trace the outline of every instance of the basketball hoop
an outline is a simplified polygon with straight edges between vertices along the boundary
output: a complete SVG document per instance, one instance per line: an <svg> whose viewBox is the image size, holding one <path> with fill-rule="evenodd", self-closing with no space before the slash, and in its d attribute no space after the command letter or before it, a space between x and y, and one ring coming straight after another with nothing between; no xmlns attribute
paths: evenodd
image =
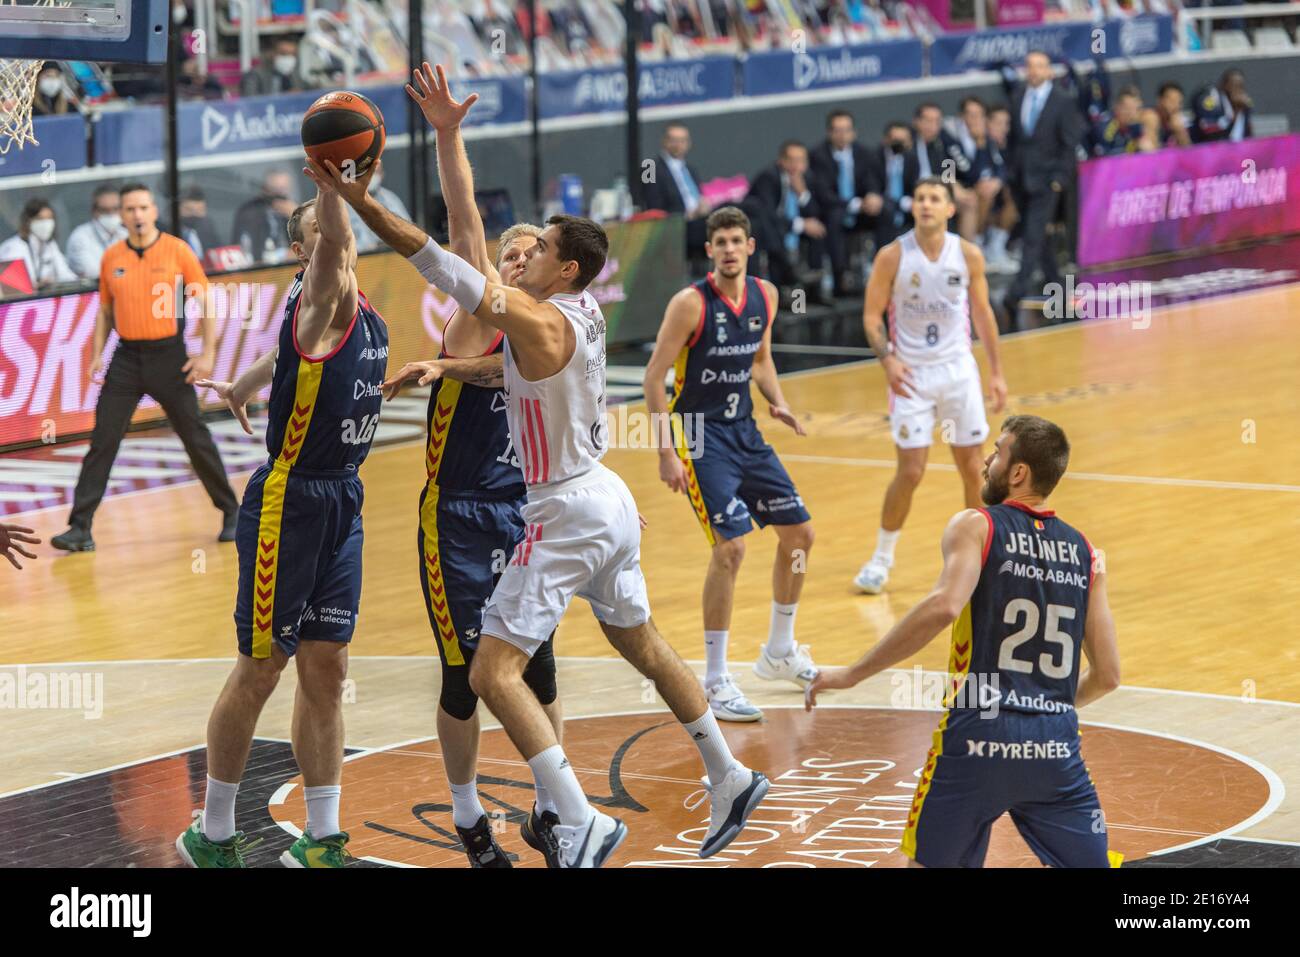
<svg viewBox="0 0 1300 957"><path fill-rule="evenodd" d="M13 59L0 58L0 155L6 154L15 143L21 150L26 144L39 145L33 134L32 108L36 87L36 79L45 60ZM32 6L56 6L56 0L37 0ZM17 0L9 0L13 5Z"/></svg>
<svg viewBox="0 0 1300 957"><path fill-rule="evenodd" d="M5 154L16 143L21 150L26 144L38 145L33 133L32 118L32 107L36 86L36 78L44 61L36 60L0 59L0 155Z"/></svg>

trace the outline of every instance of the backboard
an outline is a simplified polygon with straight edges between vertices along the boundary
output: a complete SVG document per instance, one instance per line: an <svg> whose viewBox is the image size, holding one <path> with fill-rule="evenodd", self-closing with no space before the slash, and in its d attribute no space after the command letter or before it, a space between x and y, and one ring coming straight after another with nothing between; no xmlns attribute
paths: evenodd
<svg viewBox="0 0 1300 957"><path fill-rule="evenodd" d="M57 0L53 6L33 0L0 0L0 58L42 60L156 63L165 62L171 5L170 0Z"/></svg>

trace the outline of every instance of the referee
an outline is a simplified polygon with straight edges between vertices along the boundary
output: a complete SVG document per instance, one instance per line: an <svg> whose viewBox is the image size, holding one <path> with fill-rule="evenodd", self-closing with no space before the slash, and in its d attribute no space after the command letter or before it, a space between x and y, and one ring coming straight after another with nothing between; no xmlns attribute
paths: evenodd
<svg viewBox="0 0 1300 957"><path fill-rule="evenodd" d="M110 362L97 403L95 425L75 491L69 530L51 539L52 546L69 551L92 551L95 547L91 532L94 514L103 497L111 469L126 430L142 396L149 395L158 402L181 441L213 504L224 514L219 541L234 541L238 502L210 433L201 419L193 381L212 375L217 332L211 317L201 308L202 353L188 358L183 340L185 289L202 289L202 304L207 304L207 279L195 255L184 241L157 229L158 210L149 187L131 183L120 190L122 220L128 236L106 249L100 269L100 308L97 316L89 378L96 379L101 371L101 356L111 327L115 327L121 341Z"/></svg>

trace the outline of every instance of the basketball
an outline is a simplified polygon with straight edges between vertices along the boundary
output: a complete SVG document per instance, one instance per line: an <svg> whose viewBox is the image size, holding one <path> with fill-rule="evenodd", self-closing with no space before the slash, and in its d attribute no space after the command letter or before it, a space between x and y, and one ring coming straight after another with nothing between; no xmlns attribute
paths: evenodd
<svg viewBox="0 0 1300 957"><path fill-rule="evenodd" d="M354 164L356 177L364 176L383 152L386 137L384 119L378 107L367 97L351 91L333 91L322 96L314 102L304 115L301 131L302 144L308 156L322 166L327 159L342 173L347 173L346 163Z"/></svg>

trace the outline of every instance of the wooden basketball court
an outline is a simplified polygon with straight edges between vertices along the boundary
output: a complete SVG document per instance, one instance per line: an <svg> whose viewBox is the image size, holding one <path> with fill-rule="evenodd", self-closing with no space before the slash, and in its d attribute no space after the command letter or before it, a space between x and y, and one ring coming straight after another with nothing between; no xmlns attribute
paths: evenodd
<svg viewBox="0 0 1300 957"><path fill-rule="evenodd" d="M1292 859L1300 845L1300 657L1289 637L1300 598L1300 381L1300 286L1286 287L1157 310L1146 327L1127 321L1073 323L1003 340L1011 411L1038 413L1062 424L1073 444L1071 466L1051 505L1105 551L1123 659L1123 688L1082 712L1085 748L1112 829L1111 846L1133 861L1213 846L1255 863ZM47 548L22 573L3 568L3 674L72 673L101 676L100 715L30 706L0 711L0 810L8 863L174 864L171 843L202 799L205 720L234 655L235 548L215 543L216 515L197 482L106 499L95 527L98 552L64 557ZM759 683L748 669L766 635L774 535L751 534L731 631L732 670L769 719L760 726L726 728L739 755L781 785L756 816L760 829L709 866L901 864L890 808L904 816L936 715L899 704L900 675L945 667L948 643L942 637L897 672L824 700L830 707L805 715L800 694ZM365 466L365 580L345 716L352 755L345 766L343 810L354 853L378 864L465 866L454 842L434 727L438 666L417 577L416 503L424 478L422 442L417 439L374 449ZM938 535L961 499L947 450L937 445L900 542L887 595L855 595L850 580L873 546L881 499L893 465L882 370L869 361L787 376L783 389L810 433L802 439L759 413L760 426L791 472L818 530L796 628L820 665L849 664L929 589L939 569ZM698 785L694 763L652 688L612 653L584 603L577 602L562 624L556 645L572 752L590 794L625 817L634 836L617 864L690 863L690 832L708 814L682 806ZM652 452L615 448L605 461L627 480L647 521L642 556L657 624L685 659L702 659L700 598L707 548L689 504L662 487ZM261 720L252 772L266 787L244 787L239 808L287 842L305 818L288 745L292 668ZM486 805L508 823L526 806L527 768L498 731L485 734L481 771ZM114 822L92 862L60 858L50 819L108 806ZM998 827L989 863L1035 863L1014 831ZM879 813L814 803L800 786L835 767L835 798ZM20 516L46 540L64 528L65 508ZM537 865L512 828L502 833L502 847Z"/></svg>

